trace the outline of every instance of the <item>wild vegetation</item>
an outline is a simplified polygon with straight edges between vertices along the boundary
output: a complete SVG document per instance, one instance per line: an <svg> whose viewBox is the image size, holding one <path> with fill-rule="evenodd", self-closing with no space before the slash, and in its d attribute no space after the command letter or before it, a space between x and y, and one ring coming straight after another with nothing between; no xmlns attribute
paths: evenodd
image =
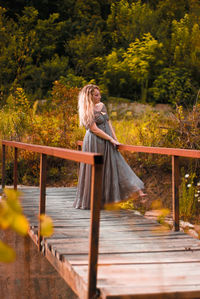
<svg viewBox="0 0 200 299"><path fill-rule="evenodd" d="M200 67L200 46L199 42L200 28L200 2L196 0L163 1L141 0L89 0L65 0L51 1L28 1L16 0L14 4L9 1L0 1L0 75L1 105L5 104L11 91L17 88L23 88L31 104L35 101L49 98L54 81L58 80L73 87L79 87L92 80L101 87L105 94L112 96L123 97L133 100L155 103L165 103L193 105L199 87Z"/></svg>
<svg viewBox="0 0 200 299"><path fill-rule="evenodd" d="M174 147L200 149L200 109L198 96L200 72L200 5L198 0L116 0L70 0L46 1L27 1L17 0L13 3L6 1L0 1L0 138L60 147L76 148L76 141L84 137L84 129L79 128L77 112L77 95L80 87L87 83L91 82L99 85L102 91L102 99L108 107L110 103L119 103L118 108L109 112L119 140L123 143L139 145ZM170 161L168 157L123 153L131 166L137 169L138 175L146 179L152 176L160 178L160 173L170 175ZM191 206L198 206L199 161L189 162L182 160L183 173L180 193L183 202L189 197L195 199ZM48 184L76 184L77 180L76 165L59 159L48 158ZM19 183L37 185L39 181L39 157L35 154L21 151L19 158ZM125 109L122 114L120 103L132 104L137 101L148 106L144 113L136 114L130 107ZM12 184L13 162L13 152L8 150L6 169L6 184ZM170 104L172 110L168 113L154 109L155 104ZM194 180L184 185L184 179L187 174ZM188 216L182 209L182 216L188 218L194 211L192 207ZM195 190L193 193L188 185L193 186Z"/></svg>

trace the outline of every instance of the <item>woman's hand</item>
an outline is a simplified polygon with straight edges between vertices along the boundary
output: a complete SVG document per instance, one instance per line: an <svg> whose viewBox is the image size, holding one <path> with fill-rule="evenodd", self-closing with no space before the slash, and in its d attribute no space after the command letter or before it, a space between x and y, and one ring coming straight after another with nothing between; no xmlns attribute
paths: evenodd
<svg viewBox="0 0 200 299"><path fill-rule="evenodd" d="M119 146L120 144L118 141L113 138L111 138L110 141L113 145L115 147Z"/></svg>
<svg viewBox="0 0 200 299"><path fill-rule="evenodd" d="M110 141L113 145L115 147L116 147L120 144L117 139L116 136L111 137L111 136L106 133L102 130L97 127L96 123L93 123L90 127L90 131L92 132L99 137L106 140Z"/></svg>

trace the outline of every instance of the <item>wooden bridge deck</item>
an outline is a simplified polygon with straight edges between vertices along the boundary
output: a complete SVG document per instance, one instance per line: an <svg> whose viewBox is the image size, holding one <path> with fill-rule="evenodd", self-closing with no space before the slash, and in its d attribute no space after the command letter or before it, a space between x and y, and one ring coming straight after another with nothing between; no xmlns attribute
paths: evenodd
<svg viewBox="0 0 200 299"><path fill-rule="evenodd" d="M181 232L164 232L158 223L136 214L131 211L105 211L101 211L100 240L99 256L97 278L97 286L100 291L100 298L196 298L200 298L200 241L193 238L188 235ZM54 226L54 235L44 241L44 253L46 257L57 270L64 279L81 299L86 298L87 284L88 250L89 237L90 211L73 209L72 205L75 197L76 188L47 188L46 193L46 213L53 218ZM35 242L37 239L38 215L39 197L39 187L29 188L18 188L24 192L22 203L26 214L31 224L30 235Z"/></svg>

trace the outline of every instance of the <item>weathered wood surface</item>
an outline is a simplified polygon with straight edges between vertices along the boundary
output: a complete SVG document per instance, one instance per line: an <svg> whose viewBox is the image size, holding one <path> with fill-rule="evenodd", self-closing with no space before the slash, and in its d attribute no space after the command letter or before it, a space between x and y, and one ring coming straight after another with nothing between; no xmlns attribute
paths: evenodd
<svg viewBox="0 0 200 299"><path fill-rule="evenodd" d="M63 148L46 146L33 144L19 142L13 141L1 140L2 145L5 150L5 146L9 146L24 150L31 151L42 154L44 154L52 156L70 160L78 162L82 162L93 165L96 164L102 164L102 155L97 153L93 153L83 152L67 149ZM2 160L5 162L5 159Z"/></svg>
<svg viewBox="0 0 200 299"><path fill-rule="evenodd" d="M101 298L200 298L200 241L193 238L188 235L181 232L165 232L160 225L154 221L138 215L131 211L120 211L101 211L101 219L99 247L98 274L97 272L97 286L100 290ZM60 274L78 295L82 299L86 298L87 289L88 271L89 230L90 220L90 211L73 209L72 205L75 197L76 188L47 188L46 205L46 213L53 218L54 226L54 233L50 238L46 239L44 245L46 258L50 261ZM32 228L30 235L37 240L39 201L39 188L20 188L23 192L23 202L24 211L30 221Z"/></svg>

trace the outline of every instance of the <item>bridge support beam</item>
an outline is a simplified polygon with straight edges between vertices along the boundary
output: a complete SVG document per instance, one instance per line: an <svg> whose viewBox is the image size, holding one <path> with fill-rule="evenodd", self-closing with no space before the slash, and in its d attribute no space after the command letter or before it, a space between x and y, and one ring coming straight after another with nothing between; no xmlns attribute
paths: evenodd
<svg viewBox="0 0 200 299"><path fill-rule="evenodd" d="M39 217L41 214L45 214L46 198L46 173L47 159L47 155L45 154L41 154L40 157L40 198L39 213ZM39 219L38 234L38 248L40 252L42 249L42 245L41 243L43 239L41 236L41 222Z"/></svg>
<svg viewBox="0 0 200 299"><path fill-rule="evenodd" d="M97 281L97 266L98 258L99 236L100 214L102 195L102 176L103 158L101 157L100 161L96 161L95 165L92 165L91 189L91 209L90 230L89 253L88 276L88 290L87 299L97 298L97 293L98 291L96 287Z"/></svg>
<svg viewBox="0 0 200 299"><path fill-rule="evenodd" d="M2 148L2 191L5 187L5 167L6 153L5 146L3 143Z"/></svg>
<svg viewBox="0 0 200 299"><path fill-rule="evenodd" d="M177 156L172 156L172 195L173 213L173 223L174 229L175 231L179 231L179 184L180 180L179 165L179 157Z"/></svg>
<svg viewBox="0 0 200 299"><path fill-rule="evenodd" d="M13 180L14 190L17 190L17 166L18 152L18 148L14 147L14 165L13 176Z"/></svg>

